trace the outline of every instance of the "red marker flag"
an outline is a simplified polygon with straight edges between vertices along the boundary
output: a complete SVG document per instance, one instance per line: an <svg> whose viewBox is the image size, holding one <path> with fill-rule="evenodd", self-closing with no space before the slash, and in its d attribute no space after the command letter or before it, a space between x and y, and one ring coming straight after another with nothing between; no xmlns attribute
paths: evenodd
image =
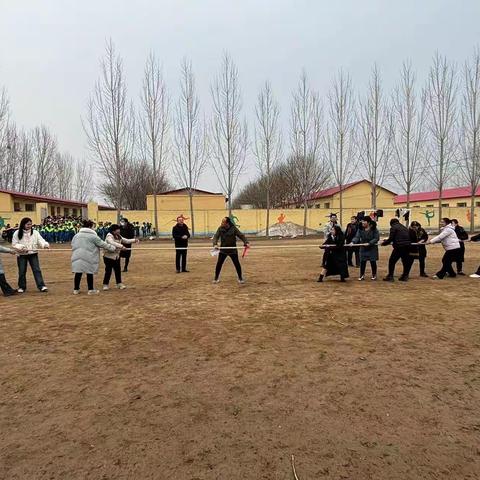
<svg viewBox="0 0 480 480"><path fill-rule="evenodd" d="M245 258L248 254L248 250L249 252L250 247L249 245L245 245L242 253L242 258Z"/></svg>

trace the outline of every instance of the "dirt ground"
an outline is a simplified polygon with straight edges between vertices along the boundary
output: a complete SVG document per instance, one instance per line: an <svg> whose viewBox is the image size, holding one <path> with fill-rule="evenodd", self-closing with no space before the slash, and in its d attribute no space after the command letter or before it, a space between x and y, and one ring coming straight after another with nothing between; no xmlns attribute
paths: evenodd
<svg viewBox="0 0 480 480"><path fill-rule="evenodd" d="M324 284L316 283L321 254L318 249L256 249L255 245L243 263L247 284L237 285L232 264L227 260L220 284L211 285L215 260L205 251L189 252L190 273L176 274L171 251L135 251L129 272L123 278L129 289L104 292L97 296L73 295L68 252L42 252L41 264L50 292L44 295L36 291L29 275L29 290L22 296L0 299L0 479L118 480L125 479L294 479L290 456L294 455L298 479L403 479L480 479L480 281L465 277L440 281L419 278L416 264L409 283L358 282L355 268L347 285L331 278ZM480 245L468 245L465 272L472 273L480 262ZM434 273L442 253L440 245L429 248L428 271ZM2 255L9 280L15 285L16 268L13 257ZM384 274L390 247L381 249L380 276ZM305 240L269 242L274 245L306 244Z"/></svg>

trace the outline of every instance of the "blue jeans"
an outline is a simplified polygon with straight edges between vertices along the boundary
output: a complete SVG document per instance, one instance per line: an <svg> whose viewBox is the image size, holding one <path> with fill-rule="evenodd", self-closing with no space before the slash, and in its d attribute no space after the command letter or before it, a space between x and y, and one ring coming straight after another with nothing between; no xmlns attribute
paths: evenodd
<svg viewBox="0 0 480 480"><path fill-rule="evenodd" d="M37 288L40 290L45 285L39 263L38 254L31 254L29 255L21 255L17 257L17 263L19 272L18 285L20 289L26 290L27 285L26 280L27 265L30 264Z"/></svg>

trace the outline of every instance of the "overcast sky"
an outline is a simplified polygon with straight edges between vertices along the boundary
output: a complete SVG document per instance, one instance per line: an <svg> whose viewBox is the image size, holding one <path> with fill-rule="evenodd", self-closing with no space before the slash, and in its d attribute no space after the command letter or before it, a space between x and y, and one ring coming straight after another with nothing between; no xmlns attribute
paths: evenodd
<svg viewBox="0 0 480 480"><path fill-rule="evenodd" d="M341 67L349 72L359 93L365 89L372 65L376 62L389 89L395 84L403 60L410 59L418 72L419 79L424 80L433 54L437 50L461 65L479 42L480 0L274 0L0 0L0 86L6 86L17 125L29 127L45 123L57 136L60 147L78 157L87 156L81 121L86 103L99 72L99 63L108 37L112 39L124 61L130 97L138 99L145 58L152 49L162 62L165 77L172 94L176 95L180 61L185 56L192 60L203 107L208 111L210 103L209 86L220 64L222 53L228 51L238 66L244 101L244 112L253 131L253 108L259 88L266 79L270 80L282 108L282 121L287 126L290 100L301 70L305 68L314 88L325 95L336 71ZM220 191L213 175L207 173L201 180L200 187ZM242 184L255 175L254 163L249 155L250 167L242 180Z"/></svg>

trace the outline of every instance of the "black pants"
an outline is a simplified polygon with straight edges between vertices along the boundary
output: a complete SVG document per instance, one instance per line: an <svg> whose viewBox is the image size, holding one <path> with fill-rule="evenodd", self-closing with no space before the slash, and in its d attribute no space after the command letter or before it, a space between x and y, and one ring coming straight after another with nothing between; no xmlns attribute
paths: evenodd
<svg viewBox="0 0 480 480"><path fill-rule="evenodd" d="M425 274L426 266L426 257L422 256L418 256L420 257L412 257L412 265L415 260L418 259L419 263L419 265L420 275Z"/></svg>
<svg viewBox="0 0 480 480"><path fill-rule="evenodd" d="M181 250L177 249L176 252L176 270L179 271L186 271L187 252L186 248L185 250Z"/></svg>
<svg viewBox="0 0 480 480"><path fill-rule="evenodd" d="M8 283L4 274L5 273L0 273L0 288L4 295L10 295L16 292Z"/></svg>
<svg viewBox="0 0 480 480"><path fill-rule="evenodd" d="M17 263L19 272L18 285L19 288L25 290L27 286L26 281L26 276L27 268L28 264L30 264L37 288L40 290L45 285L39 263L38 254L31 254L29 255L21 255L17 257Z"/></svg>
<svg viewBox="0 0 480 480"><path fill-rule="evenodd" d="M218 256L215 272L215 279L218 280L223 265L227 257L230 257L234 265L239 279L242 279L242 271L240 263L238 256L238 253L231 253L225 254L227 253L220 252Z"/></svg>
<svg viewBox="0 0 480 480"><path fill-rule="evenodd" d="M120 257L125 259L124 268L126 271L128 268L128 266L130 261L131 253L131 249L126 249L128 250L125 250L120 253Z"/></svg>
<svg viewBox="0 0 480 480"><path fill-rule="evenodd" d="M412 264L412 258L410 255L410 246L404 247L394 247L389 259L388 266L388 276L393 277L395 269L396 264L401 258L403 269L402 277L408 277Z"/></svg>
<svg viewBox="0 0 480 480"><path fill-rule="evenodd" d="M111 277L112 271L113 270L115 274L116 285L122 283L121 274L121 269L120 258L115 259L111 259L104 256L105 272L103 281L103 285L108 285Z"/></svg>
<svg viewBox="0 0 480 480"><path fill-rule="evenodd" d="M74 288L75 290L79 290L82 277L83 273L75 273L74 280ZM88 290L93 290L94 288L94 278L93 274L86 274L87 280L87 284Z"/></svg>
<svg viewBox="0 0 480 480"><path fill-rule="evenodd" d="M372 277L376 277L377 271L377 262L375 261L370 261L372 276ZM360 276L364 276L365 274L367 261L365 260L366 261L361 261L360 266Z"/></svg>
<svg viewBox="0 0 480 480"><path fill-rule="evenodd" d="M455 249L451 250L446 250L442 259L442 268L435 274L439 278L444 278L447 273L451 277L455 277L456 275L455 271L453 270L452 263L456 261L460 253L460 249Z"/></svg>
<svg viewBox="0 0 480 480"><path fill-rule="evenodd" d="M355 266L358 266L360 263L359 258L359 254L358 247L356 248L348 248L347 251L347 262L349 266L353 266L353 262L352 261L354 255L355 257Z"/></svg>

